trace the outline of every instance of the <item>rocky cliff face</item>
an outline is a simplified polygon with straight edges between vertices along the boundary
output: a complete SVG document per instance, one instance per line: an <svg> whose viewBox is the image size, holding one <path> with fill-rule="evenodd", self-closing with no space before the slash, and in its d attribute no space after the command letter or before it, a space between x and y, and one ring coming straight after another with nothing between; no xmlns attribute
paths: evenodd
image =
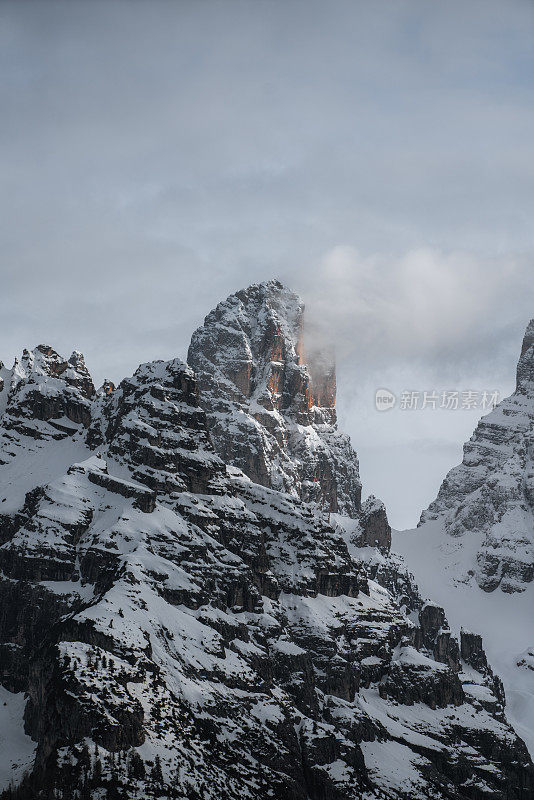
<svg viewBox="0 0 534 800"><path fill-rule="evenodd" d="M469 537L474 554L461 580L474 579L481 588L488 592L499 589L505 592L522 592L534 577L534 321L530 321L524 338L517 370L516 391L480 421L471 439L464 447L463 462L445 477L437 498L422 515L420 525L436 520L442 523L446 533L453 537Z"/></svg>
<svg viewBox="0 0 534 800"><path fill-rule="evenodd" d="M324 353L310 353L304 338L304 308L299 298L275 280L236 293L220 304L206 318L203 326L193 334L187 360L198 375L201 403L206 412L209 430L216 450L225 461L242 469L254 482L293 494L307 501L312 501L331 511L355 515L360 509L361 488L357 459L348 438L337 431L335 406L336 382L333 358Z"/></svg>
<svg viewBox="0 0 534 800"><path fill-rule="evenodd" d="M304 469L281 435L278 458L290 493L273 487L273 480L255 481L240 467L227 464L211 441L214 427L193 370L178 360L142 365L131 378L95 393L80 356L65 361L48 348L38 348L25 358L30 367L3 383L8 392L1 427L0 610L1 735L17 746L0 751L0 775L12 776L4 798L129 798L331 800L402 798L533 798L533 767L524 745L507 722L502 686L487 664L479 637L466 633L458 644L441 608L423 601L399 560L388 554L388 541L381 541L384 511L373 499L350 515L322 512L315 501L329 491L325 484L302 489ZM257 297L259 326L246 340L278 339L280 347L268 363L233 361L226 374L213 349L212 354L226 377L219 396L214 382L209 390L228 424L227 439L240 436L227 395L236 380L276 421L283 435L317 436L334 468L340 455L321 440L324 424L336 441L333 406L333 391L330 379L322 381L314 401L309 369L283 348L301 313L289 299L283 315L276 308L277 335L263 312L265 288L253 287L242 295ZM347 512L348 486L359 486L353 459L334 481L338 507ZM261 456L268 474L274 464Z"/></svg>

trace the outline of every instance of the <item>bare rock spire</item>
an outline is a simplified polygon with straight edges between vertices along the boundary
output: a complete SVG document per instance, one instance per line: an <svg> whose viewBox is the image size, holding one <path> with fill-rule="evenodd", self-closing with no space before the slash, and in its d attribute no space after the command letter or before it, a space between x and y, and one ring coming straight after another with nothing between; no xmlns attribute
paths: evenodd
<svg viewBox="0 0 534 800"><path fill-rule="evenodd" d="M251 286L230 296L207 316L203 325L193 334L187 361L198 374L201 404L205 410L215 449L224 460L240 468L255 482L294 494L307 501L317 502L327 510L356 515L361 508L361 487L357 458L348 437L337 431L335 406L336 388L335 365L332 350L307 346L304 324L304 306L299 297L276 280Z"/></svg>

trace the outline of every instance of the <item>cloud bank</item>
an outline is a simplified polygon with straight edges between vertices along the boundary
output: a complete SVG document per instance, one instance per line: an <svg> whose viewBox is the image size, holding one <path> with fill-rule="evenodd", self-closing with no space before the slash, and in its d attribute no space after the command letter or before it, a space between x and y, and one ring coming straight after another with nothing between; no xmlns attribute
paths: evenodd
<svg viewBox="0 0 534 800"><path fill-rule="evenodd" d="M362 255L352 246L337 246L330 251L311 269L299 277L307 303L311 328L335 341L340 361L353 360L382 367L414 359L446 378L444 370L460 363L476 371L480 361L487 362L489 354L507 357L509 349L533 314L533 297L534 257L509 255L489 257L459 251L445 252L430 248L414 249L399 257L384 254Z"/></svg>

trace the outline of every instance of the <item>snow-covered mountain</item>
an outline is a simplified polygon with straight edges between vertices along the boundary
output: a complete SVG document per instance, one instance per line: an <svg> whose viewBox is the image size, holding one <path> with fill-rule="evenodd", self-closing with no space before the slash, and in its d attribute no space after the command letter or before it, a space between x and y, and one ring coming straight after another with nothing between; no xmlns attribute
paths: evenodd
<svg viewBox="0 0 534 800"><path fill-rule="evenodd" d="M391 532L383 504L372 496L362 506L358 459L348 436L338 430L336 422L336 378L333 352L310 343L305 345L304 308L301 299L277 281L269 281L232 294L207 316L203 325L193 335L187 359L199 377L200 405L204 408L211 438L217 452L225 462L238 467L255 482L320 505L325 511L338 512L359 520L361 528L361 542L389 549Z"/></svg>
<svg viewBox="0 0 534 800"><path fill-rule="evenodd" d="M394 549L405 556L423 592L442 603L456 630L462 625L474 628L484 635L484 640L491 662L503 678L508 700L509 715L534 752L534 548L534 320L530 320L525 334L519 358L515 392L481 419L470 441L465 444L462 464L451 470L444 480L436 499L423 514L417 530L395 534Z"/></svg>
<svg viewBox="0 0 534 800"><path fill-rule="evenodd" d="M485 591L490 592L497 588L505 592L523 591L534 578L534 320L530 321L526 331L517 368L516 391L480 421L471 439L464 447L463 463L450 471L442 484L437 498L422 515L420 525L435 520L441 520L448 535L454 537L469 537L475 542L474 557L465 575L458 575L460 580L475 581Z"/></svg>
<svg viewBox="0 0 534 800"><path fill-rule="evenodd" d="M533 798L534 769L527 750L507 719L501 682L488 665L479 636L472 632L453 637L442 608L422 599L400 560L389 553L389 529L383 506L376 500L361 508L357 458L335 424L333 365L307 364L302 343L302 306L288 290L272 282L235 294L213 312L192 339L189 367L177 359L141 365L132 377L96 391L79 352L66 359L47 346L27 352L11 371L2 367L0 441L0 774L5 798L130 798L332 800L399 798Z"/></svg>

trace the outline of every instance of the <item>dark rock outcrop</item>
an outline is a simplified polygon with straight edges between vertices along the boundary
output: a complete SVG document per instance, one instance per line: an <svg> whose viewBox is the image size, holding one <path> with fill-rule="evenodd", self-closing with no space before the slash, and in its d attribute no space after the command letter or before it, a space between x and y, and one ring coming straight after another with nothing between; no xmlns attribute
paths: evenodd
<svg viewBox="0 0 534 800"><path fill-rule="evenodd" d="M357 542L361 546L377 547L382 553L388 553L391 546L391 528L388 521L385 507L383 503L372 495L362 504L360 517L361 535Z"/></svg>
<svg viewBox="0 0 534 800"><path fill-rule="evenodd" d="M460 651L462 659L468 664L478 671L484 673L488 668L487 658L482 645L482 637L478 634L462 630L460 634Z"/></svg>

